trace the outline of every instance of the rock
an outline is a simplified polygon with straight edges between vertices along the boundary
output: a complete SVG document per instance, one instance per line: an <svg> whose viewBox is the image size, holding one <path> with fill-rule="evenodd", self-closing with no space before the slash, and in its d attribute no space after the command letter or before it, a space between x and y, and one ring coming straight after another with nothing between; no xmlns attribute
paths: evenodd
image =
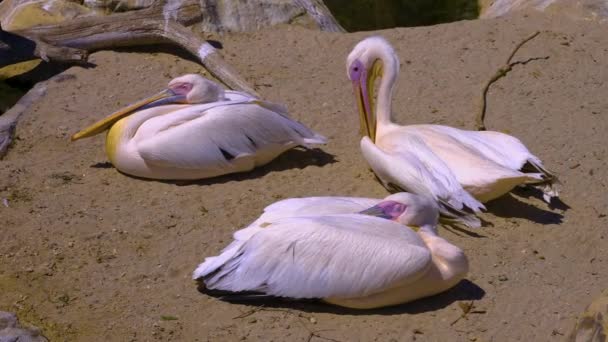
<svg viewBox="0 0 608 342"><path fill-rule="evenodd" d="M566 341L575 342L606 342L608 335L608 289L607 289L588 306L583 314L579 318L575 327Z"/></svg>
<svg viewBox="0 0 608 342"><path fill-rule="evenodd" d="M40 330L34 327L25 327L20 324L15 314L8 312L0 311L0 342L11 342L15 341L24 342L45 342L49 341L45 337L41 335Z"/></svg>
<svg viewBox="0 0 608 342"><path fill-rule="evenodd" d="M31 27L50 24L54 24L81 16L86 16L95 14L92 10L77 3L65 0L5 0L0 3L0 23L3 30L11 32Z"/></svg>
<svg viewBox="0 0 608 342"><path fill-rule="evenodd" d="M550 13L558 13L566 15L573 18L579 19L603 21L608 21L608 1L604 0L494 0L479 0L480 12L480 18L493 18L503 16L519 10L532 9Z"/></svg>
<svg viewBox="0 0 608 342"><path fill-rule="evenodd" d="M254 31L280 24L294 24L311 28L319 28L313 19L305 9L300 6L293 0L263 0L251 1L227 0L84 0L82 4L68 0L5 0L0 2L0 23L4 31L13 32L36 26L54 24L78 17L109 14L117 12L145 9L154 6L158 6L165 20L175 20L186 26L197 25L204 32L235 32Z"/></svg>
<svg viewBox="0 0 608 342"><path fill-rule="evenodd" d="M287 24L297 20L299 24L314 26L313 21L304 9L297 5L295 1L291 0L273 0L241 1L229 0L207 1L201 1L203 16L201 24L201 28L203 32L230 32L253 31L279 24Z"/></svg>
<svg viewBox="0 0 608 342"><path fill-rule="evenodd" d="M146 8L150 7L154 4L155 0L84 0L83 4L87 7L94 9L98 9L107 12L121 12Z"/></svg>

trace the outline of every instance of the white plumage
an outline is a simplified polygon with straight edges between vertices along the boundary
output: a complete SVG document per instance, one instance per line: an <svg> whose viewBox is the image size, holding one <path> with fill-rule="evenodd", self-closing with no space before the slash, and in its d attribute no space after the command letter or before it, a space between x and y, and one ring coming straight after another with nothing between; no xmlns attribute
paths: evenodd
<svg viewBox="0 0 608 342"><path fill-rule="evenodd" d="M82 131L73 136L73 140L97 134L111 126L106 141L106 149L109 159L115 167L125 173L141 177L160 179L196 179L212 177L224 174L247 171L267 163L285 151L299 145L308 147L325 143L326 139L300 123L289 118L283 106L260 100L244 93L233 91L225 91L218 85L197 75L186 75L171 81L168 90L128 107Z"/></svg>
<svg viewBox="0 0 608 342"><path fill-rule="evenodd" d="M453 286L465 276L468 269L467 259L462 251L436 235L437 207L431 199L413 194L399 193L383 199L321 197L283 200L267 207L263 215L248 227L234 233L234 240L219 256L207 258L194 272L193 278L203 281L207 288L234 292L255 291L276 296L296 298L321 298L330 303L353 308L371 308L399 304L441 292ZM403 224L407 223L421 227L418 233Z"/></svg>
<svg viewBox="0 0 608 342"><path fill-rule="evenodd" d="M440 211L445 216L470 226L479 226L479 219L461 210L466 207L476 213L485 208L482 203L498 197L512 190L516 185L529 184L539 187L544 193L544 199L548 201L558 194L553 185L557 181L556 177L547 171L538 157L534 156L517 138L498 132L487 132L467 131L440 125L417 125L401 126L391 122L391 107L393 87L399 72L399 60L390 44L381 37L370 37L358 43L347 58L347 73L353 84L359 109L362 134L361 147L363 155L385 187L392 190L396 189L432 196L440 203ZM376 93L375 82L380 77L380 83L377 89L377 98L372 97Z"/></svg>

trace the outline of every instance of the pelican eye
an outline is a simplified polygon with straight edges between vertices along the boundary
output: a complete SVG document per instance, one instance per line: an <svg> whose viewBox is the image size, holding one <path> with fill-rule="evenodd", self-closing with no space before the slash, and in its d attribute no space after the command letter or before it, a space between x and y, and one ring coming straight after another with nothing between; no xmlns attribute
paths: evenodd
<svg viewBox="0 0 608 342"><path fill-rule="evenodd" d="M356 81L360 79L363 70L363 66L361 62L359 60L355 60L351 65L349 72L349 77L351 81Z"/></svg>
<svg viewBox="0 0 608 342"><path fill-rule="evenodd" d="M183 82L181 83L177 83L171 86L170 89L175 93L179 95L187 95L192 89L192 83Z"/></svg>

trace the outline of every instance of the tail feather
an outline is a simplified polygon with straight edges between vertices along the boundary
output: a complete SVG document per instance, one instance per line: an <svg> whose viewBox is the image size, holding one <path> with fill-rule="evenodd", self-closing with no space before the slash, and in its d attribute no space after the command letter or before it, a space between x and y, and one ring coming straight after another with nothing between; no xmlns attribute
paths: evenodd
<svg viewBox="0 0 608 342"><path fill-rule="evenodd" d="M535 172L540 173L541 177L538 181L531 181L527 183L543 192L543 199L548 203L550 203L553 197L558 197L559 194L556 185L560 183L558 177L553 173L546 169L538 159L533 159L531 158L527 160L527 162L522 168L522 172Z"/></svg>
<svg viewBox="0 0 608 342"><path fill-rule="evenodd" d="M481 221L475 214L464 211L456 208L445 201L439 200L440 222L452 225L455 224L461 224L471 228L477 228L481 227Z"/></svg>
<svg viewBox="0 0 608 342"><path fill-rule="evenodd" d="M479 201L473 197L470 193L463 189L453 196L448 202L453 209L461 210L465 206L470 209L475 213L478 213L486 209L484 205Z"/></svg>
<svg viewBox="0 0 608 342"><path fill-rule="evenodd" d="M200 264L193 273L193 279L196 280L203 281L211 277L226 264L226 262L236 255L245 241L236 240L229 245L224 249L220 255L212 257L205 258L204 262Z"/></svg>
<svg viewBox="0 0 608 342"><path fill-rule="evenodd" d="M313 132L313 137L307 138L303 138L303 146L310 148L314 145L317 145L326 144L328 140L327 138L317 133Z"/></svg>

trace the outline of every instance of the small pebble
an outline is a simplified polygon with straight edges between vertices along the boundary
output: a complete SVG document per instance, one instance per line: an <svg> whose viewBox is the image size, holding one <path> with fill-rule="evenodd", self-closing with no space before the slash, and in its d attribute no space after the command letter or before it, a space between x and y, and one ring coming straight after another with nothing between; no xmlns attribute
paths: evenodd
<svg viewBox="0 0 608 342"><path fill-rule="evenodd" d="M317 322L317 320L313 317L312 316L309 320L312 324L316 324Z"/></svg>

